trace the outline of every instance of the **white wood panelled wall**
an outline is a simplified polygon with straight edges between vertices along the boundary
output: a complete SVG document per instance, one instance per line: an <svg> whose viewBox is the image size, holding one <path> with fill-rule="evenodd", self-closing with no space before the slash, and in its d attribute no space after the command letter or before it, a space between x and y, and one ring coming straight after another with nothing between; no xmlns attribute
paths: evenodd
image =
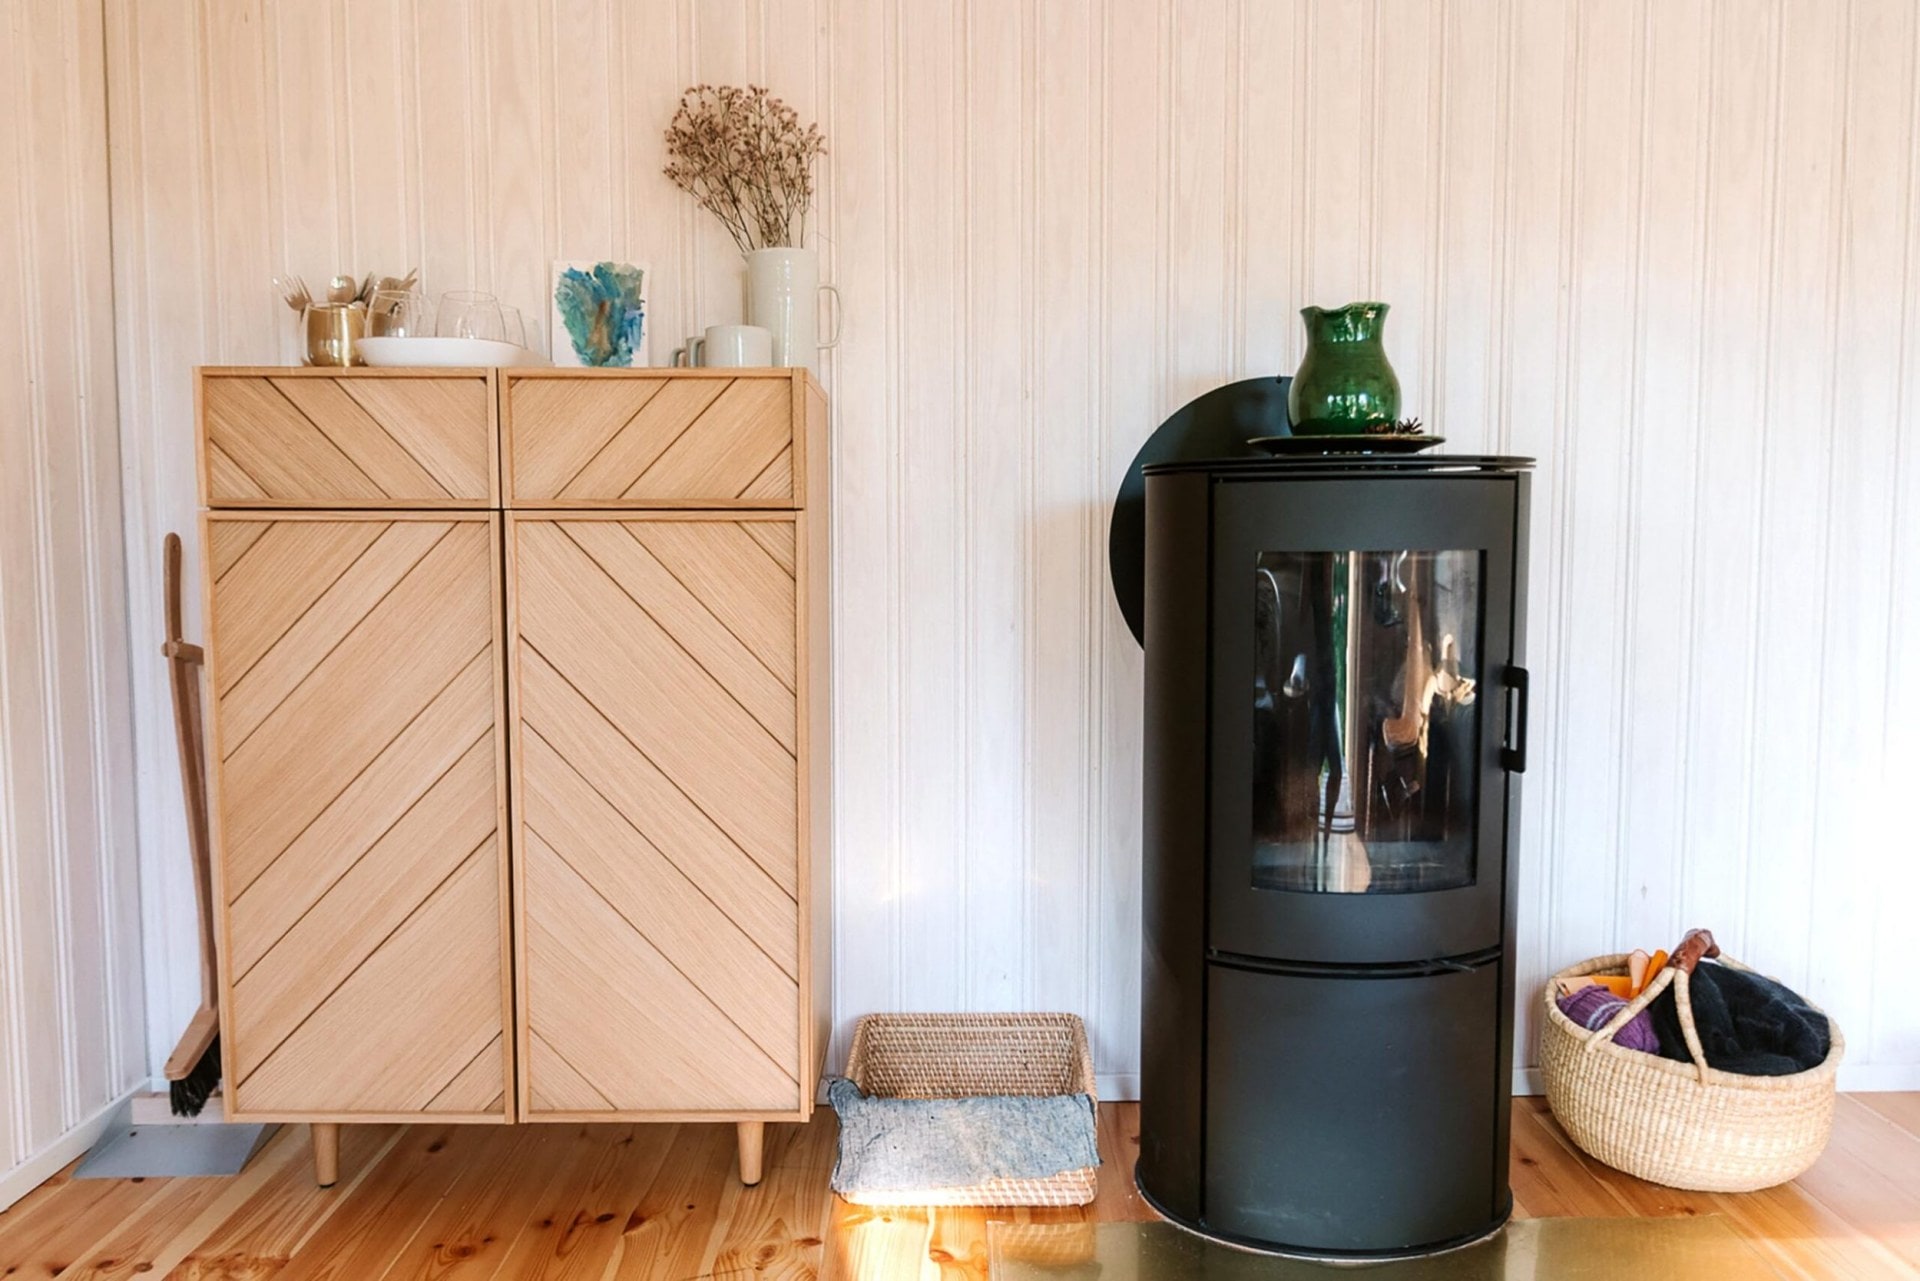
<svg viewBox="0 0 1920 1281"><path fill-rule="evenodd" d="M1694 923L1832 1007L1850 1035L1853 1084L1920 1084L1920 1010L1904 977L1920 875L1904 737L1920 718L1920 281L1915 159L1920 13L1909 0L1060 0L764 0L261 3L109 0L114 199L133 548L191 524L191 365L291 358L290 318L266 292L272 272L423 268L431 288L489 287L538 315L550 258L608 255L651 262L657 346L740 313L739 264L724 235L661 179L661 130L685 84L764 81L828 133L816 241L845 300L846 340L825 365L835 407L837 1017L890 1008L1063 1007L1089 1016L1108 1090L1129 1091L1137 1068L1140 655L1110 603L1103 552L1107 500L1132 452L1168 411L1223 380L1290 370L1300 355L1299 305L1381 297L1408 404L1457 449L1538 455L1530 662L1541 679L1522 848L1523 1019L1546 972L1593 952L1669 942ZM157 1028L175 1026L192 1001L188 899L171 884L155 888L148 960ZM179 859L163 725L139 734L148 868ZM150 633L157 594L145 577L134 597L135 635ZM161 709L159 663L141 655L141 708Z"/></svg>
<svg viewBox="0 0 1920 1281"><path fill-rule="evenodd" d="M91 1142L111 1106L147 1075L143 1001L114 366L101 7L0 1L0 1208L11 1202Z"/></svg>

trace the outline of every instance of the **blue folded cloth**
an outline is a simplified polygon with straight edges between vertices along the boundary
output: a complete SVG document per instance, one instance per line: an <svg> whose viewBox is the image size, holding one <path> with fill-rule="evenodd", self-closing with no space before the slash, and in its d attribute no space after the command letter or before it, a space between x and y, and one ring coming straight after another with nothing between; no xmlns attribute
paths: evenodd
<svg viewBox="0 0 1920 1281"><path fill-rule="evenodd" d="M921 1189L962 1187L997 1178L1042 1178L1099 1164L1093 1099L1087 1094L1031 1096L980 1096L957 1099L895 1099L864 1095L852 1081L837 1077L829 1083L828 1100L840 1119L839 1151L831 1182L834 1191L849 1196Z"/></svg>

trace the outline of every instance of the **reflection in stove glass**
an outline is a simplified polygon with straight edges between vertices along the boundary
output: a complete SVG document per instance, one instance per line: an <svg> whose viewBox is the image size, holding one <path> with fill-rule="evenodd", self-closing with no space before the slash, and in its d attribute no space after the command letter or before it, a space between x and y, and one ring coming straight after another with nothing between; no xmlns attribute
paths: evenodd
<svg viewBox="0 0 1920 1281"><path fill-rule="evenodd" d="M1398 893L1456 888L1473 883L1477 789L1479 648L1482 610L1479 551L1262 552L1255 565L1253 876L1257 888L1330 893Z"/></svg>

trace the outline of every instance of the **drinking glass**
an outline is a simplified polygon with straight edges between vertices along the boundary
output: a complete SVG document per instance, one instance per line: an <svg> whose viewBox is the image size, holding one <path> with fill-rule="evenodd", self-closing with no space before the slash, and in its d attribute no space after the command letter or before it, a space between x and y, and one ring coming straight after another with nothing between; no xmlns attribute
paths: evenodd
<svg viewBox="0 0 1920 1281"><path fill-rule="evenodd" d="M525 321L521 312L517 307L502 305L500 309L503 323L503 337L505 341L524 348L527 346Z"/></svg>
<svg viewBox="0 0 1920 1281"><path fill-rule="evenodd" d="M436 332L440 337L473 338L503 341L504 323L499 302L493 294L479 291L448 291L442 295L437 311Z"/></svg>
<svg viewBox="0 0 1920 1281"><path fill-rule="evenodd" d="M369 304L369 335L373 337L425 337L434 335L432 311L424 295L412 290L379 290L373 294Z"/></svg>

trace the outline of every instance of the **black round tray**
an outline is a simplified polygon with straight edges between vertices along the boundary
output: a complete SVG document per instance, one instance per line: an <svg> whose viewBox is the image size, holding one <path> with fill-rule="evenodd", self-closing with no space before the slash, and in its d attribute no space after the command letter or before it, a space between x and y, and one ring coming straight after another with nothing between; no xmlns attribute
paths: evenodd
<svg viewBox="0 0 1920 1281"><path fill-rule="evenodd" d="M1252 448L1275 456L1294 456L1324 454L1385 454L1394 455L1414 453L1444 442L1444 437L1410 433L1386 434L1325 434L1268 436L1251 438L1247 443Z"/></svg>

